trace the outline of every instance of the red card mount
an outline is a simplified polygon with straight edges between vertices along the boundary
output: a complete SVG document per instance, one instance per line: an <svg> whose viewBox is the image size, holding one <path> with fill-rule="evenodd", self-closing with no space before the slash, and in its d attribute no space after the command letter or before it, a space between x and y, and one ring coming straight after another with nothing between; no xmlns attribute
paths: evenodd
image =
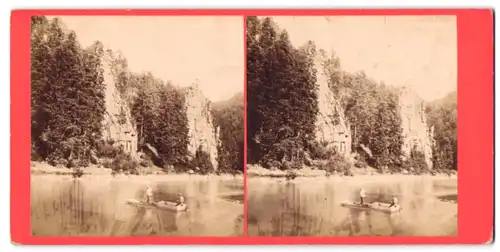
<svg viewBox="0 0 500 252"><path fill-rule="evenodd" d="M249 9L245 10L16 10L12 12L11 21L11 225L12 242L19 244L112 244L120 245L141 244L480 244L489 243L493 240L494 178L494 104L493 11L488 9L437 9L317 10L270 10ZM54 16L82 15L89 16L158 16L179 15L202 16L218 15L231 16L292 16L379 15L455 15L457 20L458 52L458 157L458 235L446 237L388 236L358 237L255 237L247 236L247 207L245 207L244 236L238 237L162 237L158 236L144 237L54 237L31 236L30 172L30 18L37 15ZM241 26L246 26L243 17Z"/></svg>

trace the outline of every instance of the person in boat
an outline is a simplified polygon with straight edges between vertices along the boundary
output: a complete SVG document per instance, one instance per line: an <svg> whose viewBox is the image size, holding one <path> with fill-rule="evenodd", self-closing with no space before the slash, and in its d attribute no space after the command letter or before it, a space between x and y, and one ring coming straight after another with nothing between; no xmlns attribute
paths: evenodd
<svg viewBox="0 0 500 252"><path fill-rule="evenodd" d="M364 188L361 188L359 192L360 198L360 205L366 205L366 201L365 200L366 196L366 192L365 192Z"/></svg>
<svg viewBox="0 0 500 252"><path fill-rule="evenodd" d="M398 206L398 199L395 194L392 194L392 198L391 203L389 207L389 208Z"/></svg>
<svg viewBox="0 0 500 252"><path fill-rule="evenodd" d="M183 205L185 201L184 197L181 193L177 193L178 198L177 201L177 206L182 205Z"/></svg>
<svg viewBox="0 0 500 252"><path fill-rule="evenodd" d="M154 203L153 200L153 191L150 185L147 185L146 192L147 201L145 201L149 204L153 204Z"/></svg>

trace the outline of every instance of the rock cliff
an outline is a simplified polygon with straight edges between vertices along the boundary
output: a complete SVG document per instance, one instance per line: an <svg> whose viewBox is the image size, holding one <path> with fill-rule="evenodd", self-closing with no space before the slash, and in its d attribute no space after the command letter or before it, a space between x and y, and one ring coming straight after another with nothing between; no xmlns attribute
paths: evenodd
<svg viewBox="0 0 500 252"><path fill-rule="evenodd" d="M218 167L217 158L218 155L217 148L219 136L219 127L215 128L211 112L211 103L203 94L199 88L197 83L196 83L185 89L187 114L189 131L189 139L190 137L188 148L189 153L194 156L195 152L200 146L204 151L210 155L211 163L216 171Z"/></svg>
<svg viewBox="0 0 500 252"><path fill-rule="evenodd" d="M126 101L121 96L116 86L116 77L113 73L112 68L112 61L110 55L105 54L101 59L104 77L104 82L106 87L105 94L105 98L106 110L103 123L103 138L108 141L112 140L116 146L122 146L125 151L135 157L137 156L137 144L138 138L136 128L133 122L130 109Z"/></svg>
<svg viewBox="0 0 500 252"><path fill-rule="evenodd" d="M408 87L404 87L400 89L399 98L399 104L402 121L403 136L404 142L402 147L403 153L408 157L413 147L424 153L427 165L431 170L433 165L432 160L432 150L434 131L433 127L429 127L425 112L424 101L419 97Z"/></svg>
<svg viewBox="0 0 500 252"><path fill-rule="evenodd" d="M317 83L319 87L318 96L318 100L319 112L316 121L316 139L320 142L326 142L331 147L336 148L339 153L345 156L351 155L351 146L352 140L350 126L346 119L342 109L336 100L333 93L328 86L328 78L322 68L323 67L317 67ZM315 66L321 66L318 62Z"/></svg>

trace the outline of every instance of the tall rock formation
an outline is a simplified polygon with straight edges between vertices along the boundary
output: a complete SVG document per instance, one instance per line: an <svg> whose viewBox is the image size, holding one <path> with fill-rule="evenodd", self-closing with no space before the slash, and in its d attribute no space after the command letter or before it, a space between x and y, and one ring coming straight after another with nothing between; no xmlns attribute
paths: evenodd
<svg viewBox="0 0 500 252"><path fill-rule="evenodd" d="M404 143L402 147L403 153L407 156L409 156L413 147L424 154L429 169L432 169L433 164L432 161L432 149L434 132L433 127L429 127L426 116L425 111L424 101L419 97L408 87L404 87L400 89L399 98L399 104L402 121L403 137Z"/></svg>
<svg viewBox="0 0 500 252"><path fill-rule="evenodd" d="M316 121L316 140L322 142L327 142L329 147L336 148L339 153L345 156L351 155L352 149L352 138L349 124L341 107L338 103L328 85L328 78L322 68L320 63L316 63L317 69L317 83L319 87L318 96L318 100L319 112Z"/></svg>
<svg viewBox="0 0 500 252"><path fill-rule="evenodd" d="M106 87L105 94L106 111L104 116L103 127L103 138L108 141L112 140L116 146L122 146L124 151L130 154L134 157L137 157L137 147L138 137L135 125L133 123L130 108L119 92L116 87L116 77L112 71L113 67L112 59L110 55L106 54L101 59L104 77L104 82Z"/></svg>
<svg viewBox="0 0 500 252"><path fill-rule="evenodd" d="M199 88L197 82L191 86L185 89L189 134L190 142L189 140L188 151L193 157L200 145L204 151L210 155L211 163L216 171L218 167L217 158L218 155L217 148L219 136L219 129L214 127L211 111L211 103L203 94Z"/></svg>

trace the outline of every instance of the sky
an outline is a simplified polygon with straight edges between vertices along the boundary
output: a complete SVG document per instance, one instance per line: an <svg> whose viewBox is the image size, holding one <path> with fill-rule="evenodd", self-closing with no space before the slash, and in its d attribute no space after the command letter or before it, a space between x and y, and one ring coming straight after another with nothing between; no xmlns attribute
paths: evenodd
<svg viewBox="0 0 500 252"><path fill-rule="evenodd" d="M300 46L309 40L314 41L317 47L324 49L328 52L334 50L340 59L341 68L353 72L363 70L369 77L378 81L383 81L387 84L397 86L407 85L425 100L430 101L444 97L448 93L457 89L457 39L456 16L348 16L326 17L293 17L281 16L272 18L279 27L288 31L291 42L296 46Z"/></svg>
<svg viewBox="0 0 500 252"><path fill-rule="evenodd" d="M197 80L202 91L207 98L214 102L231 98L236 92L243 92L244 86L244 40L243 17L213 17L209 16L175 17L88 16L62 16L61 19L69 29L74 30L81 45L85 47L90 45L97 40L101 41L105 47L117 51L121 51L127 60L130 70L134 72L149 71L156 77L182 87L191 85Z"/></svg>

